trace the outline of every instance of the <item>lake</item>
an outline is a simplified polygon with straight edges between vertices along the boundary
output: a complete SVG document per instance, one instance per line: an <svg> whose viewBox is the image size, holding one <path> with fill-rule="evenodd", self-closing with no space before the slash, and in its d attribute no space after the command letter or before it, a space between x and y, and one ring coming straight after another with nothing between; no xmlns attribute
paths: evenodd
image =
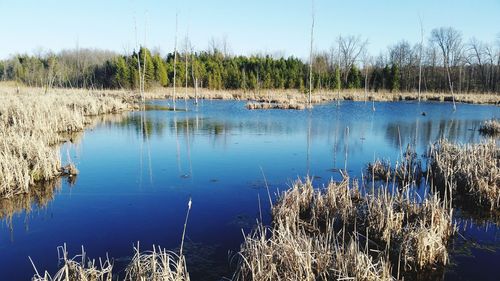
<svg viewBox="0 0 500 281"><path fill-rule="evenodd" d="M316 105L313 110L295 111L272 110L264 111L248 111L242 101L216 101L204 100L196 107L191 100L178 102L177 106L189 110L176 112L157 110L134 112L106 117L61 147L62 161L73 161L81 172L75 180L62 179L40 189L38 193L17 200L0 202L0 275L2 280L29 280L34 272L28 256L33 260L39 271L55 272L58 266L57 247L66 243L71 256L79 254L83 245L88 256L95 258L109 256L115 259L115 269L121 272L133 254L133 245L139 241L141 250L147 250L156 244L171 250L179 247L189 198L193 200L187 228L185 253L192 280L218 280L222 277L231 277L231 259L238 250L245 234L251 230L259 216L259 197L265 221L270 221L266 182L273 194L288 187L295 180L310 174L316 187L341 178L339 170L346 167L350 176L361 178L366 164L376 158L390 159L394 164L408 143L414 144L419 155L425 154L428 145L442 137L458 142L471 143L485 140L477 131L482 120L500 117L499 107L480 105L458 104L454 113L451 103L377 102L373 111L371 102L347 102ZM457 210L457 222L461 229L450 247L451 263L439 280L495 280L500 274L500 231L491 219L474 216L465 211ZM169 101L160 100L150 102L157 105L169 105Z"/></svg>

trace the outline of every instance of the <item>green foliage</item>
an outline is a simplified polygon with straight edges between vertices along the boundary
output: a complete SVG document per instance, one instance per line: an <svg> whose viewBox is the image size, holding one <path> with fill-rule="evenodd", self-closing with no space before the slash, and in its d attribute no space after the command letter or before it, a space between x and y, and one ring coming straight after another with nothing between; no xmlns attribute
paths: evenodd
<svg viewBox="0 0 500 281"><path fill-rule="evenodd" d="M124 58L125 57L120 56L115 59L114 63L116 68L112 85L116 88L129 88L130 86L131 76L131 72L128 65Z"/></svg>
<svg viewBox="0 0 500 281"><path fill-rule="evenodd" d="M165 63L161 58L159 54L155 54L153 58L154 76L154 81L158 82L162 87L167 87L169 82Z"/></svg>
<svg viewBox="0 0 500 281"><path fill-rule="evenodd" d="M0 61L0 80L3 80L5 70L5 66L4 62Z"/></svg>
<svg viewBox="0 0 500 281"><path fill-rule="evenodd" d="M341 88L341 74L340 69L341 68L337 67L335 69L334 79L334 83L333 87L337 90L340 90Z"/></svg>
<svg viewBox="0 0 500 281"><path fill-rule="evenodd" d="M352 67L349 72L347 80L347 88L350 89L356 89L361 87L361 73L357 68L356 66L352 66Z"/></svg>
<svg viewBox="0 0 500 281"><path fill-rule="evenodd" d="M400 89L400 79L399 68L397 64L393 64L391 67L390 74L391 79L390 88L391 92L399 91Z"/></svg>

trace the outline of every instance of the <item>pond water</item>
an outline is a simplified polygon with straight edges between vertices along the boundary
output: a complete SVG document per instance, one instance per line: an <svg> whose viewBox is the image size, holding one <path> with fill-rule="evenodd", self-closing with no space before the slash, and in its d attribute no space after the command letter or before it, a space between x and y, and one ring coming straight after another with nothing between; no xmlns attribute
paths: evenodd
<svg viewBox="0 0 500 281"><path fill-rule="evenodd" d="M204 101L197 106L188 100L186 112L159 111L133 112L116 116L98 123L70 144L63 145L60 152L64 160L71 158L81 173L71 182L63 179L39 192L14 202L0 203L0 280L29 280L34 272L28 256L33 260L39 271L55 272L58 266L56 247L66 243L71 256L80 253L83 244L89 257L114 257L115 269L122 270L133 253L133 246L138 240L143 251L155 245L173 249L179 246L189 198L193 200L188 224L185 253L192 280L218 280L222 277L231 277L231 255L237 251L245 233L251 230L259 216L259 196L266 221L270 219L265 180L273 193L287 188L291 182L308 174L314 177L314 184L319 186L332 179L340 179L339 169L347 168L351 177L360 177L366 164L376 158L385 158L395 162L403 145L414 143L419 154L423 154L428 144L442 137L459 142L478 142L484 139L477 130L481 121L500 116L499 107L459 104L455 113L449 103L430 103L405 102L376 103L374 112L371 103L347 102L316 105L312 111L248 111L241 101ZM439 280L495 280L500 274L500 229L487 219L481 219L457 210L460 217L460 233L451 247L451 264ZM169 101L153 101L159 105L167 105Z"/></svg>

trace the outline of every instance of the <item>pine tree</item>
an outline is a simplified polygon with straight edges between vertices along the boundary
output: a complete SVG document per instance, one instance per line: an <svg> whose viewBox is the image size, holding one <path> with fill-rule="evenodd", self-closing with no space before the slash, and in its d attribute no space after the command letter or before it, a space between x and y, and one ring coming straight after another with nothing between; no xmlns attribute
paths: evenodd
<svg viewBox="0 0 500 281"><path fill-rule="evenodd" d="M129 88L130 86L130 73L129 68L125 60L122 56L120 56L116 58L114 62L115 66L115 73L114 78L112 82L113 87L124 88Z"/></svg>
<svg viewBox="0 0 500 281"><path fill-rule="evenodd" d="M391 67L391 86L390 88L391 92L399 91L400 89L400 81L399 68L397 64L393 64Z"/></svg>
<svg viewBox="0 0 500 281"><path fill-rule="evenodd" d="M356 89L361 87L360 71L358 70L356 66L352 66L352 67L349 72L348 77L348 83L347 87L350 89Z"/></svg>
<svg viewBox="0 0 500 281"><path fill-rule="evenodd" d="M165 64L158 53L153 57L154 77L154 81L158 83L163 87L167 87L169 82Z"/></svg>
<svg viewBox="0 0 500 281"><path fill-rule="evenodd" d="M341 76L340 67L336 67L335 71L334 82L335 88L336 90L340 90L341 88Z"/></svg>

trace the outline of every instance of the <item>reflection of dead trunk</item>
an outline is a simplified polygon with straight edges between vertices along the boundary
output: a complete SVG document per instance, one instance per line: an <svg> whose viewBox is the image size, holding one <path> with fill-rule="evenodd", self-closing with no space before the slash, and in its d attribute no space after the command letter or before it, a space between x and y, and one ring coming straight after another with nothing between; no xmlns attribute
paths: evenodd
<svg viewBox="0 0 500 281"><path fill-rule="evenodd" d="M453 102L453 108L454 112L456 110L456 106L455 101L453 89L453 84L451 80L450 70L449 69L449 65L447 64L446 68L447 72L448 80L451 93Z"/></svg>
<svg viewBox="0 0 500 281"><path fill-rule="evenodd" d="M419 48L419 72L418 91L418 100L420 103L421 97L421 90L422 72L422 61L423 43L423 27L421 18L419 18L421 35L421 40Z"/></svg>
<svg viewBox="0 0 500 281"><path fill-rule="evenodd" d="M308 121L307 140L307 152L306 161L307 175L309 178L310 174L310 147L311 129L311 116L312 112L310 111L309 110L308 117Z"/></svg>
<svg viewBox="0 0 500 281"><path fill-rule="evenodd" d="M192 164L190 150L190 139L189 120L190 119L186 118L186 134L187 150L187 154L189 165L189 177L192 178Z"/></svg>
<svg viewBox="0 0 500 281"><path fill-rule="evenodd" d="M179 174L181 175L182 173L180 161L180 146L178 136L177 119L174 115L174 127L175 131L176 145L176 158L178 169Z"/></svg>
<svg viewBox="0 0 500 281"><path fill-rule="evenodd" d="M349 134L349 127L346 127L345 144L345 164L344 171L346 174L347 176L347 168L348 150Z"/></svg>

